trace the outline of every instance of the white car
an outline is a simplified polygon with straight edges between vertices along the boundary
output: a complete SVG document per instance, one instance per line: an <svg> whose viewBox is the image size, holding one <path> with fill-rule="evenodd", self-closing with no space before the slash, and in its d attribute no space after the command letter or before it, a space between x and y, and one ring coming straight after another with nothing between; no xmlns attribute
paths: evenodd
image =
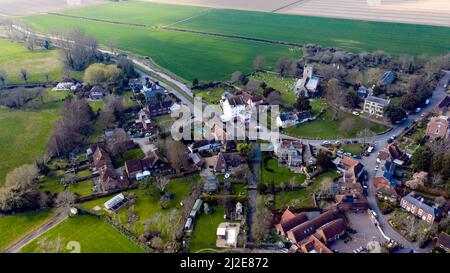
<svg viewBox="0 0 450 273"><path fill-rule="evenodd" d="M353 111L352 114L356 116L359 116L361 114L359 112L355 111Z"/></svg>
<svg viewBox="0 0 450 273"><path fill-rule="evenodd" d="M422 110L419 106L418 108L416 108L415 112L418 113Z"/></svg>
<svg viewBox="0 0 450 273"><path fill-rule="evenodd" d="M375 165L377 166L373 169L376 171L378 171L379 167L379 165Z"/></svg>

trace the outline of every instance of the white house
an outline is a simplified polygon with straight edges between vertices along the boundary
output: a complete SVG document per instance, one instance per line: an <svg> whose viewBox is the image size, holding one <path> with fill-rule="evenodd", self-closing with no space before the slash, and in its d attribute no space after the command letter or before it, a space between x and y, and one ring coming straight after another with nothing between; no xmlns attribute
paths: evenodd
<svg viewBox="0 0 450 273"><path fill-rule="evenodd" d="M384 109L384 107L388 105L390 102L390 100L388 100L381 98L373 96L369 96L365 99L364 108L364 112L368 113L370 115L374 115L378 118L383 117Z"/></svg>

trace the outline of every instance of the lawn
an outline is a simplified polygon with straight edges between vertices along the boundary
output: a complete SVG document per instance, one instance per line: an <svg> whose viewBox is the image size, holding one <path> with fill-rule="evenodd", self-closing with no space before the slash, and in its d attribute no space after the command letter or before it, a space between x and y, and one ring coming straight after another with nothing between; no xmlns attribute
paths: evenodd
<svg viewBox="0 0 450 273"><path fill-rule="evenodd" d="M79 182L73 185L70 185L68 188L69 191L72 192L81 197L83 197L91 195L93 192L93 181L90 179L85 181Z"/></svg>
<svg viewBox="0 0 450 273"><path fill-rule="evenodd" d="M213 104L219 104L223 93L226 92L234 93L234 91L230 89L230 90L223 88L210 88L206 89L200 90L195 90L195 96L197 97L201 97L203 101L204 102L210 105Z"/></svg>
<svg viewBox="0 0 450 273"><path fill-rule="evenodd" d="M364 152L365 148L365 147L363 144L359 143L354 143L350 144L346 144L342 146L342 149L346 152L348 152L352 154L353 155L360 155Z"/></svg>
<svg viewBox="0 0 450 273"><path fill-rule="evenodd" d="M273 158L265 158L261 167L261 183L268 184L272 182L277 186L278 186L282 183L288 184L291 179L295 178L295 181L299 184L303 183L306 178L303 174L297 174L293 172L288 168L284 166L279 164L277 160Z"/></svg>
<svg viewBox="0 0 450 273"><path fill-rule="evenodd" d="M118 160L114 160L114 164L117 168L118 167L124 166L125 162L132 159L142 159L146 156L145 155L141 149L141 148L138 147L127 151L123 153L122 157L117 159Z"/></svg>
<svg viewBox="0 0 450 273"><path fill-rule="evenodd" d="M194 230L191 237L189 248L189 252L193 253L203 249L216 249L216 234L217 228L219 224L225 221L223 217L225 212L223 207L219 206L213 207L214 211L212 214L203 214L198 216L194 224Z"/></svg>
<svg viewBox="0 0 450 273"><path fill-rule="evenodd" d="M318 188L323 180L329 178L333 179L339 176L336 172L332 171L330 172L324 173L314 178L313 182L308 187L304 189L300 189L292 191L284 190L285 191L275 193L275 208L284 208L290 206L296 207L309 206L313 206L314 204L313 200L312 195Z"/></svg>
<svg viewBox="0 0 450 273"><path fill-rule="evenodd" d="M276 74L272 73L257 73L251 77L257 81L266 83L268 87L272 87L280 92L284 103L292 106L296 101L297 97L294 91L295 82L295 78L291 77L282 77Z"/></svg>
<svg viewBox="0 0 450 273"><path fill-rule="evenodd" d="M0 69L6 73L7 77L7 83L13 84L17 83L21 83L25 82L21 79L20 72L23 68L28 72L29 76L28 82L45 82L47 74L50 81L56 81L60 80L63 74L64 66L59 52L55 50L35 51L28 51L23 45L19 43L0 38ZM74 72L69 72L69 75L76 77L79 74Z"/></svg>
<svg viewBox="0 0 450 273"><path fill-rule="evenodd" d="M68 219L63 222L34 240L23 248L21 252L30 253L39 253L44 251L40 243L43 240L48 243L56 242L60 238L63 247L62 252L70 252L70 250L64 247L70 242L73 241L80 243L81 248L80 249L81 253L142 253L143 251L140 247L120 233L112 226L103 220L97 217L88 215L79 215Z"/></svg>
<svg viewBox="0 0 450 273"><path fill-rule="evenodd" d="M132 232L139 237L143 233L145 223L150 219L152 219L154 223L151 228L161 232L163 239L168 239L171 234L171 230L178 222L183 209L179 204L182 200L184 198L188 196L192 183L198 181L200 177L196 175L172 180L166 191L171 193L175 196L170 202L166 209L161 209L159 202L160 196L154 196L146 195L144 191L139 189L130 191L127 193L133 193L137 196L137 201L133 206L133 210L139 217L139 218L134 226L126 226L126 210L124 209L119 212L121 223L127 227ZM103 208L103 204L112 197L107 197L83 203L84 207L92 209L96 206Z"/></svg>
<svg viewBox="0 0 450 273"><path fill-rule="evenodd" d="M23 236L33 229L44 223L47 220L54 214L48 210L44 210L40 211L32 211L14 215L8 216L0 216L0 252L10 244L18 240Z"/></svg>
<svg viewBox="0 0 450 273"><path fill-rule="evenodd" d="M389 127L372 122L361 117L356 117L350 114L341 111L338 120L334 121L333 118L335 114L335 110L332 108L327 108L327 111L316 120L283 130L283 133L301 138L316 139L328 139L351 138L357 137L358 133L366 128L368 128L374 133L378 134L386 131ZM341 123L347 119L353 119L354 123L351 130L341 128ZM312 104L314 113L314 106L316 102Z"/></svg>
<svg viewBox="0 0 450 273"><path fill-rule="evenodd" d="M33 110L18 110L8 109L0 106L0 143L3 143L0 146L0 185L4 184L4 179L7 173L20 165L32 163L36 157L45 155L48 138L52 131L54 122L59 118L60 107L60 103L52 103L44 104L41 109Z"/></svg>
<svg viewBox="0 0 450 273"><path fill-rule="evenodd" d="M89 100L88 103L94 112L97 112L102 109L104 105L104 101L102 100Z"/></svg>

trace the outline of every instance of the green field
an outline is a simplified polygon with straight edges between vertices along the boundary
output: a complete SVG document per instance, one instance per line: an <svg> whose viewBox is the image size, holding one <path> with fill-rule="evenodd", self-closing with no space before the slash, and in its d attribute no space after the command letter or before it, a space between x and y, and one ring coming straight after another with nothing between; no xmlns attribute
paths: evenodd
<svg viewBox="0 0 450 273"><path fill-rule="evenodd" d="M278 57L300 57L301 51L288 46L248 40L176 31L159 28L168 25L181 29L228 35L250 37L302 44L315 43L325 46L341 47L354 52L382 50L392 54L433 55L442 55L447 53L450 46L450 28L440 27L348 20L231 10L213 9L209 10L193 7L128 1L66 11L67 15L120 22L119 24L52 15L41 15L24 18L40 31L49 32L57 26L61 28L80 28L97 37L100 42L106 45L112 40L117 48L145 56L150 56L156 63L189 81L195 78L203 80L227 80L232 72L238 70L249 73L252 69L252 63L256 55L266 55L269 70ZM142 24L146 26L137 26L131 24Z"/></svg>
<svg viewBox="0 0 450 273"><path fill-rule="evenodd" d="M283 183L288 184L291 179L296 179L294 180L299 184L303 183L306 179L305 175L301 174L297 174L293 172L285 166L279 164L277 160L272 158L266 158L263 162L261 169L261 183L268 184L274 181L274 185L278 186Z"/></svg>
<svg viewBox="0 0 450 273"><path fill-rule="evenodd" d="M47 243L56 242L60 238L63 247L62 252L71 252L64 247L71 241L79 242L81 247L81 253L140 253L144 251L133 242L120 233L112 226L103 220L97 217L88 215L80 215L68 219L63 222L34 240L23 248L21 252L30 253L37 253L44 252L44 250L39 242L45 239Z"/></svg>
<svg viewBox="0 0 450 273"><path fill-rule="evenodd" d="M318 188L323 180L327 178L336 179L339 175L335 172L327 172L320 175L314 178L313 182L307 188L303 189L293 190L295 191L283 190L285 191L275 193L275 208L285 208L289 206L296 207L309 206L313 206L314 204L313 200L312 195Z"/></svg>
<svg viewBox="0 0 450 273"><path fill-rule="evenodd" d="M318 139L328 139L351 138L357 137L358 133L368 127L373 133L384 133L388 128L387 126L381 125L360 117L356 117L351 114L347 113L341 111L338 120L334 121L333 118L336 111L332 108L328 108L327 111L316 120L283 130L283 133L301 138ZM345 119L354 119L355 122L351 130L345 130L339 126ZM314 113L316 103L312 103Z"/></svg>
<svg viewBox="0 0 450 273"><path fill-rule="evenodd" d="M212 214L203 214L197 217L196 222L195 220L193 235L192 233L189 248L189 252L193 253L203 249L216 249L216 234L217 228L219 224L225 221L223 218L225 212L223 207L216 206L212 208L215 210Z"/></svg>
<svg viewBox="0 0 450 273"><path fill-rule="evenodd" d="M49 103L43 105L41 110L12 110L0 106L0 143L3 143L0 146L0 185L4 184L4 179L7 173L20 165L32 163L36 157L41 156L45 154L48 138L52 131L54 122L59 118L60 103Z"/></svg>
<svg viewBox="0 0 450 273"><path fill-rule="evenodd" d="M54 214L47 210L43 210L41 211L32 211L24 213L8 216L4 216L0 217L0 252L10 244L18 240L23 236L33 229L44 223L47 220Z"/></svg>
<svg viewBox="0 0 450 273"><path fill-rule="evenodd" d="M7 77L7 83L13 84L18 83L24 83L20 76L20 71L23 69L27 70L29 77L28 82L38 83L46 81L45 75L48 75L50 81L56 81L60 80L63 74L64 65L59 54L56 50L44 51L35 51L33 52L28 50L21 44L4 39L0 39L0 69L6 73ZM71 72L71 76L79 78L79 73Z"/></svg>

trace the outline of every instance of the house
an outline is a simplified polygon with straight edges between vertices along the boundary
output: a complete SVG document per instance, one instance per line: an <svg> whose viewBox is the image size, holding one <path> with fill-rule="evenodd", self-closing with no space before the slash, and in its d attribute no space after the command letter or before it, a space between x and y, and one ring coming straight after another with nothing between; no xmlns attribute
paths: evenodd
<svg viewBox="0 0 450 273"><path fill-rule="evenodd" d="M140 91L144 95L147 102L147 103L152 104L162 100L166 95L166 91L162 88L160 86L158 82L152 82L150 81L144 85Z"/></svg>
<svg viewBox="0 0 450 273"><path fill-rule="evenodd" d="M73 87L76 85L76 80L72 79L74 78L69 78L68 77L64 78L57 84L58 85L51 90L58 91L73 91L72 88Z"/></svg>
<svg viewBox="0 0 450 273"><path fill-rule="evenodd" d="M368 95L369 92L367 88L366 87L361 85L358 89L357 92L358 97L363 98L361 99L365 99Z"/></svg>
<svg viewBox="0 0 450 273"><path fill-rule="evenodd" d="M156 129L156 123L151 119L152 115L149 111L149 108L147 107L143 107L138 113L138 119L134 122L137 124L141 124L144 133L154 133Z"/></svg>
<svg viewBox="0 0 450 273"><path fill-rule="evenodd" d="M292 213L289 209L286 209L282 215L281 220L278 224L274 225L276 230L278 235L279 235L283 238L285 238L287 234L287 232L300 225L308 220L308 215L304 212L300 213L296 215Z"/></svg>
<svg viewBox="0 0 450 273"><path fill-rule="evenodd" d="M264 101L264 97L259 95L252 95L251 93L244 91L245 92L241 92L240 95L246 103L247 105L251 107L255 107L263 103Z"/></svg>
<svg viewBox="0 0 450 273"><path fill-rule="evenodd" d="M198 140L200 141L196 141L189 145L188 146L188 150L192 153L200 152L205 151L211 151L217 149L219 149L222 145L223 147L222 143L218 142L211 141L207 140Z"/></svg>
<svg viewBox="0 0 450 273"><path fill-rule="evenodd" d="M125 177L114 168L111 157L103 145L96 145L94 153L92 155L92 159L95 170L99 175L98 180L101 188L103 192L109 192L115 190L121 189L125 189L128 187L129 183L128 179Z"/></svg>
<svg viewBox="0 0 450 273"><path fill-rule="evenodd" d="M287 240L294 244L299 245L305 239L317 232L315 231L328 223L339 218L334 212L330 211L326 211L318 216L307 221L299 225L292 229L287 232Z"/></svg>
<svg viewBox="0 0 450 273"><path fill-rule="evenodd" d="M390 100L388 100L370 95L365 98L364 106L363 111L369 114L369 115L373 115L378 118L384 117L383 116L384 112L384 108L390 103Z"/></svg>
<svg viewBox="0 0 450 273"><path fill-rule="evenodd" d="M141 180L147 177L158 174L167 174L173 171L167 159L162 156L159 152L155 151L150 151L145 159L135 159L129 160L125 162L125 171L128 177L131 179Z"/></svg>
<svg viewBox="0 0 450 273"><path fill-rule="evenodd" d="M274 143L274 152L278 159L279 163L284 164L290 167L300 167L303 162L303 144L299 141L286 141L282 140L284 141Z"/></svg>
<svg viewBox="0 0 450 273"><path fill-rule="evenodd" d="M319 92L318 88L319 86L319 78L313 75L314 74L314 70L312 66L305 66L303 72L303 77L300 79L298 79L295 85L294 90L297 95L298 96L303 95L307 97L310 97L317 96Z"/></svg>
<svg viewBox="0 0 450 273"><path fill-rule="evenodd" d="M367 211L368 206L368 202L366 198L363 194L359 193L354 193L350 194L341 194L335 195L335 198L337 205L338 208L343 211L362 212ZM358 183L353 183L356 184L360 184Z"/></svg>
<svg viewBox="0 0 450 273"><path fill-rule="evenodd" d="M204 192L209 194L217 192L219 185L219 183L217 178L214 174L213 176L209 177L206 182L205 182L203 186L203 190Z"/></svg>
<svg viewBox="0 0 450 273"><path fill-rule="evenodd" d="M89 98L92 100L103 100L103 99L109 92L106 91L105 88L104 88L100 86L95 86L90 90L89 94Z"/></svg>
<svg viewBox="0 0 450 273"><path fill-rule="evenodd" d="M433 224L436 219L441 215L441 211L436 204L432 204L431 202L427 200L423 197L412 192L402 198L400 203L401 207L416 216L430 224Z"/></svg>
<svg viewBox="0 0 450 273"><path fill-rule="evenodd" d="M299 248L300 252L305 253L333 253L328 247L317 238L313 235L311 235L305 242L301 244Z"/></svg>
<svg viewBox="0 0 450 273"><path fill-rule="evenodd" d="M345 183L355 183L361 181L364 171L364 165L358 161L352 158L347 156L343 156L342 158L338 157L333 161L337 168L337 169L343 173L343 179Z"/></svg>
<svg viewBox="0 0 450 273"><path fill-rule="evenodd" d="M169 114L171 113L171 107L172 107L174 103L173 99L169 96L165 96L161 99L163 100L158 100L154 101L147 106L146 105L146 110L147 110L151 117Z"/></svg>
<svg viewBox="0 0 450 273"><path fill-rule="evenodd" d="M429 138L433 140L437 138L443 139L444 140L448 140L450 137L450 125L449 127L450 118L446 116L440 116L438 117L432 117L427 125L426 134Z"/></svg>
<svg viewBox="0 0 450 273"><path fill-rule="evenodd" d="M134 79L130 79L128 83L129 88L130 88L134 91L139 91L143 88L143 84L141 80L142 79L135 78Z"/></svg>
<svg viewBox="0 0 450 273"><path fill-rule="evenodd" d="M391 71L388 71L383 74L383 75L379 80L377 83L378 86L383 87L394 82L395 78L395 73Z"/></svg>
<svg viewBox="0 0 450 273"><path fill-rule="evenodd" d="M331 243L337 240L342 236L343 236L345 232L347 227L345 222L341 217L337 219L329 222L323 225L319 228L316 231L316 235L317 234L321 241L327 244Z"/></svg>
<svg viewBox="0 0 450 273"><path fill-rule="evenodd" d="M221 100L221 106L223 111L223 115L221 115L221 119L223 122L234 121L238 120L242 122L246 122L250 121L251 113L247 107L247 102L243 95L238 95L232 97Z"/></svg>
<svg viewBox="0 0 450 273"><path fill-rule="evenodd" d="M219 154L212 157L211 164L213 164L209 167L212 167L215 173L223 173L231 171L235 168L241 165L242 160L239 154L234 152L235 153L227 153L219 152Z"/></svg>
<svg viewBox="0 0 450 273"><path fill-rule="evenodd" d="M436 247L441 249L447 252L448 253L450 253L450 237L447 233L443 232L441 232L436 241L435 245Z"/></svg>
<svg viewBox="0 0 450 273"><path fill-rule="evenodd" d="M383 150L378 153L377 162L380 163L384 161L388 161L392 162L397 165L401 166L409 161L409 155L407 154L399 148L398 144L394 142L385 147Z"/></svg>
<svg viewBox="0 0 450 273"><path fill-rule="evenodd" d="M438 105L437 104L433 110L433 113L440 116L450 116L450 96L446 96Z"/></svg>
<svg viewBox="0 0 450 273"><path fill-rule="evenodd" d="M399 197L397 193L397 192L393 186L384 184L378 184L378 186L374 188L376 188L376 195L378 199L391 202L392 203L397 203Z"/></svg>
<svg viewBox="0 0 450 273"><path fill-rule="evenodd" d="M376 171L373 183L376 188L380 185L382 184L388 186L390 185L391 186L394 188L401 185L401 181L398 180L394 178L392 174L381 170L377 170L379 171Z"/></svg>
<svg viewBox="0 0 450 273"><path fill-rule="evenodd" d="M276 119L276 124L278 127L285 128L293 127L299 123L298 117L296 113L281 113Z"/></svg>
<svg viewBox="0 0 450 273"><path fill-rule="evenodd" d="M196 153L189 153L189 155L188 155L190 160L191 160L194 165L200 168L202 167L205 161L204 160L200 154Z"/></svg>
<svg viewBox="0 0 450 273"><path fill-rule="evenodd" d="M240 234L240 223L235 223L225 222L220 224L219 223L216 234L217 237L216 242L216 246L222 248L235 248L237 247L239 232Z"/></svg>

